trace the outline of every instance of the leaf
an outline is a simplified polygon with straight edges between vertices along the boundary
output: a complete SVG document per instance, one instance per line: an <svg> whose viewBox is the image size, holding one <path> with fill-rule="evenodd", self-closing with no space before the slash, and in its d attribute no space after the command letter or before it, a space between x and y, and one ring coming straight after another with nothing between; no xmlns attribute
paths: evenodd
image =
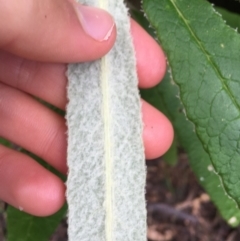
<svg viewBox="0 0 240 241"><path fill-rule="evenodd" d="M188 156L189 163L193 171L197 177L201 185L209 195L211 199L218 209L222 217L233 227L237 227L240 223L240 212L234 201L228 198L225 191L222 186L221 182L217 175L211 170L211 162L209 156L202 147L202 144L194 131L191 122L188 121L183 111L184 109L180 100L177 96L179 96L179 90L176 85L173 84L169 72L167 72L162 82L157 86L153 88L141 90L141 96L147 101L157 108L167 116L173 124L175 133L175 142L172 144L176 143L176 139L184 149ZM138 16L137 21L141 23L144 22L144 18L143 14L138 12ZM148 32L149 27L145 24L144 27Z"/></svg>
<svg viewBox="0 0 240 241"><path fill-rule="evenodd" d="M90 0L80 2L84 4L92 4L108 10L115 18L117 29L117 38L113 49L99 61L81 64L73 64L69 66L68 71L69 84L68 91L69 103L67 109L68 141L68 157L69 173L67 183L67 198L69 206L69 241L84 241L88 240L99 241L146 241L146 215L145 192L146 171L142 137L142 127L141 108L134 54L130 30L130 24L127 10L122 1L111 0L107 1Z"/></svg>
<svg viewBox="0 0 240 241"><path fill-rule="evenodd" d="M11 143L5 139L0 137L0 144L6 146L6 147L10 147L11 145Z"/></svg>
<svg viewBox="0 0 240 241"><path fill-rule="evenodd" d="M7 221L8 231L7 235L8 237L7 241L48 241L50 237L57 227L60 222L66 214L67 207L65 204L57 213L51 216L47 217L36 217L19 210L11 206L8 206L7 213Z"/></svg>
<svg viewBox="0 0 240 241"><path fill-rule="evenodd" d="M238 206L240 205L240 150L239 145L240 137L239 133L240 127L240 87L239 83L240 73L240 56L239 52L240 46L240 39L238 34L231 28L226 25L219 15L215 11L210 4L202 0L144 0L143 7L153 27L156 29L158 37L167 55L172 74L173 79L180 88L180 97L184 106L188 119L194 123L196 131L206 151L210 156L214 169L221 179L224 187L228 195L236 201Z"/></svg>
<svg viewBox="0 0 240 241"><path fill-rule="evenodd" d="M181 100L175 96L179 96L179 90L175 84L174 86L171 82L169 73L167 73L164 79L158 86L153 89L145 90L145 92L149 92L144 96L152 96L151 100L145 99L155 106L156 106L154 99L161 103L164 108L158 107L162 112L168 116L174 126L175 134L179 142L184 149L188 155L189 162L191 167L198 179L200 183L208 193L211 199L215 204L223 218L233 227L239 226L240 222L240 210L236 207L236 203L231 199L229 199L225 192L217 175L213 172L211 163L209 155L207 154L195 132L193 131L193 127L192 123L187 120L185 115L183 111L183 107L180 101Z"/></svg>
<svg viewBox="0 0 240 241"><path fill-rule="evenodd" d="M174 140L171 146L167 152L163 155L163 160L168 164L172 166L175 166L177 164L178 160L177 144L176 140Z"/></svg>

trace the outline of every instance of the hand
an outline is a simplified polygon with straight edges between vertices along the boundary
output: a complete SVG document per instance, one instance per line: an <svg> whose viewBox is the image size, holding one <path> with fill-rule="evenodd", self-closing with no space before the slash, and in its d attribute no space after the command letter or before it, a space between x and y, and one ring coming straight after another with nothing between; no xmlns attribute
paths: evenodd
<svg viewBox="0 0 240 241"><path fill-rule="evenodd" d="M0 21L0 135L46 160L50 164L63 173L67 174L66 155L66 128L64 118L49 109L34 98L35 96L64 110L67 102L66 95L67 80L65 76L66 63L94 60L99 58L108 52L113 45L116 37L116 29L112 17L104 11L88 7L81 6L71 0L61 0L55 1L51 0L37 1L27 0L19 4L15 0L0 1L0 17L7 21ZM49 215L57 211L63 204L65 200L65 187L63 182L56 176L45 169L28 156L0 145L0 198L14 206L34 215L43 216ZM135 22L131 19L131 29L136 52L139 87L148 88L157 84L164 75L166 68L165 58L163 52L154 40ZM147 159L152 159L164 154L171 144L173 137L173 129L166 117L150 105L143 101L142 109L143 113L144 128L143 137ZM97 22L92 20L91 13L98 14L99 18ZM105 39L106 34L110 36ZM81 16L85 17L85 22Z"/></svg>

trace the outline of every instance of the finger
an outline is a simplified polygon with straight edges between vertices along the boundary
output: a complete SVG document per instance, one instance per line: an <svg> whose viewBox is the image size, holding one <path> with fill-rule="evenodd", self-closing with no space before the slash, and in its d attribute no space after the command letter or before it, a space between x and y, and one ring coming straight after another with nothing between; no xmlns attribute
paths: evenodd
<svg viewBox="0 0 240 241"><path fill-rule="evenodd" d="M174 135L173 128L169 120L160 112L152 106L146 102L142 100L142 108L144 128L143 134L143 138L145 150L145 153L146 159L154 159L158 157L163 155L170 147L172 143Z"/></svg>
<svg viewBox="0 0 240 241"><path fill-rule="evenodd" d="M66 89L67 81L65 73L66 71L66 66L62 64L44 63L33 61L31 61L0 51L0 80L5 83L42 99L60 108L64 108L67 100L66 95ZM135 48L137 64L137 71L139 79L139 87L144 88L151 87L157 84L164 76L166 68L166 61L163 52L159 46L136 22L132 20L131 23L132 34Z"/></svg>
<svg viewBox="0 0 240 241"><path fill-rule="evenodd" d="M42 158L61 172L66 173L67 169L66 162L66 149L67 145L66 138L66 128L64 118L59 116L29 96L17 90L0 83L0 135L34 153ZM164 115L160 113L154 108L145 102L144 101L142 106L143 116L143 121L145 124L143 136L146 154L146 159L151 159L160 155L165 152L170 145L172 139L173 133L171 125Z"/></svg>
<svg viewBox="0 0 240 241"><path fill-rule="evenodd" d="M12 0L6 1L0 0L0 17L5 21L0 21L0 48L4 49L22 57L37 60L52 62L77 62L94 60L102 56L108 52L114 43L116 35L116 30L113 18L106 11L91 7L81 5L72 0L46 0L40 1L28 0L22 1L20 5L19 2Z"/></svg>
<svg viewBox="0 0 240 241"><path fill-rule="evenodd" d="M0 199L1 199L20 209L37 216L44 216L49 215L57 211L63 204L65 199L64 196L65 188L62 182L54 175L46 170L41 166L30 158L20 153L8 149L0 145ZM152 107L150 105L143 101L142 105L143 113L143 120L145 124L144 129L144 140L147 158L152 159L162 154L169 146L173 137L172 127L165 117L159 113ZM157 136L156 133L163 133Z"/></svg>
<svg viewBox="0 0 240 241"><path fill-rule="evenodd" d="M0 145L0 199L10 204L19 209L36 216L47 216L52 214L59 210L65 201L65 187L62 181L56 176L45 169L40 165L29 157Z"/></svg>
<svg viewBox="0 0 240 241"><path fill-rule="evenodd" d="M20 209L37 216L45 216L56 212L63 204L65 199L64 196L65 188L63 183L54 175L46 170L41 166L30 158L20 153L8 149L0 145L0 199L1 199ZM143 102L142 108L144 115L143 119L145 124L144 133L144 143L149 141L150 148L145 144L146 154L149 159L154 158L162 153L171 141L173 133L171 131L172 127L163 123L168 121L159 113L155 112L154 108ZM159 129L163 126L166 133L161 136L156 137L152 132L159 132ZM157 142L157 145L152 145Z"/></svg>
<svg viewBox="0 0 240 241"><path fill-rule="evenodd" d="M66 158L66 127L64 118L58 115L28 95L6 85L0 83L0 136L1 136L26 149L45 160L51 165L63 173L67 173Z"/></svg>
<svg viewBox="0 0 240 241"><path fill-rule="evenodd" d="M131 31L134 45L135 49L135 53L137 62L137 71L139 80L139 84L140 88L148 88L152 87L156 85L161 81L165 74L166 70L166 59L163 51L157 43L138 23L131 19Z"/></svg>
<svg viewBox="0 0 240 241"><path fill-rule="evenodd" d="M8 53L4 51L0 51L0 82L1 82L39 98L59 108L64 109L66 105L67 101L67 95L66 91L67 83L66 73L67 67L65 64L48 63L44 63L35 61L28 60Z"/></svg>

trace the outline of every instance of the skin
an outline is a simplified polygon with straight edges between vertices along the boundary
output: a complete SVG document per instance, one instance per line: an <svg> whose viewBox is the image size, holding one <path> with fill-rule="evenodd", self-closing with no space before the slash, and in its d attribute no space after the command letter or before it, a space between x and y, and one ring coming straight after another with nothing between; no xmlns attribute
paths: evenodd
<svg viewBox="0 0 240 241"><path fill-rule="evenodd" d="M15 0L0 0L0 16L7 16L8 22L0 21L0 136L5 138L39 156L65 175L67 173L66 156L66 128L64 118L53 112L34 98L35 96L64 110L67 102L66 93L67 80L65 76L66 63L73 62L82 62L97 59L106 54L113 46L116 36L116 28L114 27L108 39L104 41L96 41L84 32L75 13L74 2L66 0L47 0L41 1L25 0L19 5ZM55 213L65 203L65 185L59 178L45 169L28 156L0 145L0 198L14 206L34 215L45 216ZM135 22L131 19L131 31L136 54L139 88L150 88L157 84L163 77L166 70L166 62L163 52L157 43ZM172 143L173 137L173 127L165 116L143 100L142 107L144 127L143 136L146 158L153 159L165 153ZM49 16L43 21L41 13Z"/></svg>

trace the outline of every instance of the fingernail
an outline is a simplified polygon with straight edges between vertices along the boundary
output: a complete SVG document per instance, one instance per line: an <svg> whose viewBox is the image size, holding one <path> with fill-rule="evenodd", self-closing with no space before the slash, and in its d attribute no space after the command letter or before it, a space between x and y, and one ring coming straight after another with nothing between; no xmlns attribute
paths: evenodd
<svg viewBox="0 0 240 241"><path fill-rule="evenodd" d="M101 9L87 6L83 5L77 4L78 16L83 29L89 36L98 41L102 41L106 40L110 37L115 24L113 18L110 14L105 11Z"/></svg>

